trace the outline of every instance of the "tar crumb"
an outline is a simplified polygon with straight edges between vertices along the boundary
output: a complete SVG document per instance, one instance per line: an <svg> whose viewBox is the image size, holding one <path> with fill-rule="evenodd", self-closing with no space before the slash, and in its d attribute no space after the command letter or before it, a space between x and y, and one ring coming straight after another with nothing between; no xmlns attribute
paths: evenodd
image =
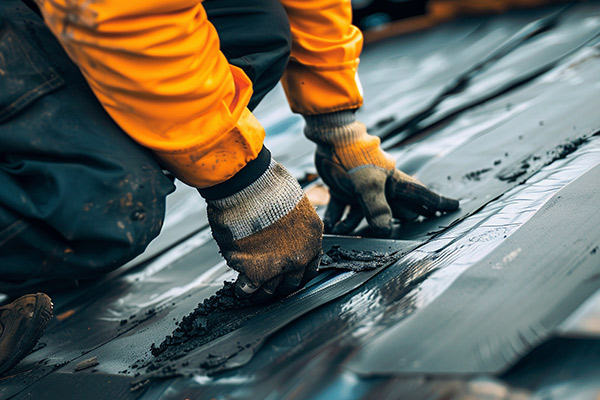
<svg viewBox="0 0 600 400"><path fill-rule="evenodd" d="M123 319L120 321L120 325L122 326L126 324L128 322L127 319Z"/></svg>
<svg viewBox="0 0 600 400"><path fill-rule="evenodd" d="M492 170L490 169L492 168L486 168L479 170L470 172L465 175L464 176L465 179L469 180L480 181L482 175Z"/></svg>
<svg viewBox="0 0 600 400"><path fill-rule="evenodd" d="M31 351L30 354L43 348L46 347L46 343L42 341L38 341L37 343Z"/></svg>
<svg viewBox="0 0 600 400"><path fill-rule="evenodd" d="M494 165L496 166L500 164L501 164L502 161L499 159L494 161Z"/></svg>
<svg viewBox="0 0 600 400"><path fill-rule="evenodd" d="M369 251L344 250L338 245L334 245L331 249L324 254L321 263L320 270L329 269L341 269L350 270L358 272L363 271L373 270L392 263L397 259L398 255Z"/></svg>
<svg viewBox="0 0 600 400"><path fill-rule="evenodd" d="M564 158L579 148L582 144L586 143L587 138L576 138L576 139L563 143L548 151L542 156L538 155L534 155L522 161L518 168L502 171L497 178L503 181L513 182L523 175L525 175L531 167L531 161L539 161L533 164L537 169L550 164L557 160Z"/></svg>
<svg viewBox="0 0 600 400"><path fill-rule="evenodd" d="M68 361L63 361L63 362L55 364L54 363L54 368L57 369L58 369L64 366L70 362Z"/></svg>
<svg viewBox="0 0 600 400"><path fill-rule="evenodd" d="M194 338L205 336L210 329L208 316L216 311L224 311L242 308L252 305L249 300L239 299L235 296L235 286L233 282L225 281L223 288L219 289L215 294L198 305L194 311L185 317L178 323L176 323L177 327L171 334L165 338L163 342L159 345L152 343L150 350L155 357L165 352L166 348L179 347ZM184 348L177 351L185 352Z"/></svg>

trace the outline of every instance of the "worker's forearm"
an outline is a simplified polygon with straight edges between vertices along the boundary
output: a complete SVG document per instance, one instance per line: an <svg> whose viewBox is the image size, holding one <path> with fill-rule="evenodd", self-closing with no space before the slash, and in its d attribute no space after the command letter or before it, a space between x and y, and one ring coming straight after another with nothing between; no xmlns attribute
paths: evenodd
<svg viewBox="0 0 600 400"><path fill-rule="evenodd" d="M251 83L243 71L230 65L220 51L217 32L208 20L202 4L196 0L137 0L133 1L105 0L98 2L55 0L38 0L46 22L73 60L80 68L101 103L114 120L132 137L141 144L153 150L180 179L198 187L212 186L231 177L259 153L265 132L246 107L252 92Z"/></svg>
<svg viewBox="0 0 600 400"><path fill-rule="evenodd" d="M293 111L306 115L318 114L357 108L362 104L362 94L357 75L357 71L363 38L360 30L351 24L352 12L350 0L281 0L289 16L293 42L290 62L282 80L287 96Z"/></svg>

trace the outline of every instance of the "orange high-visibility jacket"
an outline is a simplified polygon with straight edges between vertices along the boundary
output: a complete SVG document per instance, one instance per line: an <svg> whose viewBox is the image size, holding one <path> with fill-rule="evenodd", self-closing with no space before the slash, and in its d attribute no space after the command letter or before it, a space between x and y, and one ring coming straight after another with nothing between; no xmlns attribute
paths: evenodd
<svg viewBox="0 0 600 400"><path fill-rule="evenodd" d="M229 64L219 48L218 35L199 0L37 0L47 24L61 43L73 61L77 63L95 94L112 118L137 142L151 149L178 178L191 185L202 188L213 186L230 178L257 156L263 145L265 130L246 107L252 94L251 82L242 70ZM290 20L293 42L290 62L282 80L290 104L294 112L308 115L357 108L363 103L356 75L363 36L351 23L351 0L281 0Z"/></svg>

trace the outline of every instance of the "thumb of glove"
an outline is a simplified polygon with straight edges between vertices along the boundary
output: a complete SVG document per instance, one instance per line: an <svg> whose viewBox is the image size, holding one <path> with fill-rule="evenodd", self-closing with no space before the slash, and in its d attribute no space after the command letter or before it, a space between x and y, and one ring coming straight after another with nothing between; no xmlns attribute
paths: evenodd
<svg viewBox="0 0 600 400"><path fill-rule="evenodd" d="M387 201L385 189L389 171L383 169L375 166L366 166L350 172L352 182L357 196L365 217L373 230L379 234L389 236L392 231L392 211Z"/></svg>

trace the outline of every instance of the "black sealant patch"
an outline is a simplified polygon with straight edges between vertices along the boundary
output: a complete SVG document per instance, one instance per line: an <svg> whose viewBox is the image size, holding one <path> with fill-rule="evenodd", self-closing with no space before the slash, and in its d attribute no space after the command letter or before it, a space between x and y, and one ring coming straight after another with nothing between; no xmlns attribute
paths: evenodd
<svg viewBox="0 0 600 400"><path fill-rule="evenodd" d="M167 336L161 344L157 346L153 343L151 348L151 352L155 357L164 353L168 349L172 349L169 355L171 359L183 350L184 354L188 348L181 346L195 338L206 336L211 327L209 317L212 314L219 311L226 311L248 307L252 305L250 301L235 297L235 285L231 282L225 281L223 287L212 296L200 303L194 311L183 318L171 335Z"/></svg>
<svg viewBox="0 0 600 400"><path fill-rule="evenodd" d="M319 270L334 269L338 269L349 270L357 272L373 270L389 264L395 261L399 258L399 254L395 253L390 254L375 251L363 250L364 251L342 249L340 245L334 245L322 258Z"/></svg>
<svg viewBox="0 0 600 400"><path fill-rule="evenodd" d="M534 154L528 157L515 167L506 168L498 173L497 178L502 181L515 182L521 177L527 174L532 170L536 171L558 160L563 159L575 151L589 140L589 136L585 136L576 138L558 145L553 149L547 151L543 154Z"/></svg>
<svg viewBox="0 0 600 400"><path fill-rule="evenodd" d="M203 374L213 375L220 372L245 365L253 359L255 353L270 335L314 309L342 296L357 288L387 268L383 267L372 270L339 272L335 270L323 271L303 289L292 295L269 303L238 308L239 303L231 308L227 302L224 311L220 309L220 299L224 292L227 298L233 295L232 284L228 283L221 294L209 302L209 306L214 311L207 313L205 303L189 316L191 330L186 327L184 334L186 342L169 346L154 359L145 364L141 363L132 388L139 389L151 382L169 377ZM364 249L353 254L360 259L359 263L368 263L376 259L380 262L387 260L391 266L396 258L406 254L418 246L417 242L345 237L330 237L324 236L324 248L333 248L333 256L337 259L336 252L348 258L353 253L336 250L336 246L332 246L332 240L345 246ZM195 330L205 334L193 337L188 334ZM200 323L194 321L194 317L200 315ZM392 254L385 258L387 250ZM213 309L210 304L218 304Z"/></svg>
<svg viewBox="0 0 600 400"><path fill-rule="evenodd" d="M158 346L152 344L150 351L155 358L147 363L140 362L131 368L145 368L147 372L163 369L166 362L176 360L214 338L225 335L239 327L239 323L233 322L244 320L260 311L260 306L253 305L249 300L240 299L235 296L235 286L233 282L225 281L223 287L212 296L199 304L193 312L183 318L171 335L167 336ZM370 271L394 263L403 253L399 252L387 253L369 250L350 250L344 249L339 245L333 245L331 249L325 254L320 269L340 269L358 272L363 271ZM207 358L199 364L200 369L207 370L219 367L249 346L239 345L236 350L227 354L208 354ZM175 370L161 371L166 374L175 374Z"/></svg>
<svg viewBox="0 0 600 400"><path fill-rule="evenodd" d="M411 317L397 323L367 343L349 364L353 371L366 375L388 375L409 373L452 374L500 373L504 371L529 351L551 336L557 326L600 287L600 282L593 278L597 273L597 260L588 253L599 243L598 227L600 191L597 184L600 173L600 163L576 178L561 183L563 187L548 197L534 214L491 251L460 274L456 280L432 302ZM530 191L539 196L547 196L542 183ZM560 182L556 177L545 181L552 187ZM572 165L566 165L564 171L572 170ZM597 158L589 156L590 161L597 162Z"/></svg>

